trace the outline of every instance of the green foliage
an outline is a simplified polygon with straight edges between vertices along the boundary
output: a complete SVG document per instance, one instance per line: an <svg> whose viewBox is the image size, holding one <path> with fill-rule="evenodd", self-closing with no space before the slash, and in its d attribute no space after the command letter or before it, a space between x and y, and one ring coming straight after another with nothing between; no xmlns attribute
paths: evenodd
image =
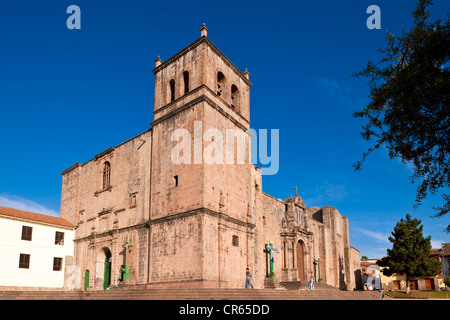
<svg viewBox="0 0 450 320"><path fill-rule="evenodd" d="M382 57L379 63L368 62L366 68L352 76L368 78L371 100L367 106L354 114L354 118L362 118L368 120L361 133L362 139L375 142L362 156L362 160L353 165L356 170L360 170L368 155L382 146L387 148L390 158L400 158L403 163L409 163L414 171L410 182L420 181L417 190L415 204L416 208L430 194L435 194L450 186L450 61L450 17L443 23L439 20L430 23L427 7L432 4L432 0L420 0L414 13L414 24L409 32L403 30L401 36L396 36L388 31L386 39L387 47L378 51ZM450 211L450 196L443 194L443 206L434 208L436 218L446 214ZM450 232L450 224L446 231Z"/></svg>
<svg viewBox="0 0 450 320"><path fill-rule="evenodd" d="M406 213L406 219L401 219L396 225L392 234L388 239L393 243L393 248L387 250L387 256L377 261L377 265L388 268L383 269L383 274L389 276L395 273L401 273L405 274L407 278L425 276L434 276L440 272L442 266L439 262L429 258L431 249L431 236L423 237L423 227L420 220L416 218L412 219L410 215Z"/></svg>
<svg viewBox="0 0 450 320"><path fill-rule="evenodd" d="M443 281L446 286L450 287L450 276L445 276L444 280Z"/></svg>
<svg viewBox="0 0 450 320"><path fill-rule="evenodd" d="M405 292L395 291L387 291L386 294L394 298L407 299L415 298L418 299L449 299L449 291L422 291L414 290L407 294Z"/></svg>

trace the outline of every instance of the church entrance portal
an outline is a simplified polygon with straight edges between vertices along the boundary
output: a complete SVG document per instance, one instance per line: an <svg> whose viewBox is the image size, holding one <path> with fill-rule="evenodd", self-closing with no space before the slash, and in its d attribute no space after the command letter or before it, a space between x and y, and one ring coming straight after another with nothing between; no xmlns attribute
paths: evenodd
<svg viewBox="0 0 450 320"><path fill-rule="evenodd" d="M304 248L303 244L300 239L297 243L297 259L298 277L299 281L305 281L304 262L305 261L304 256Z"/></svg>
<svg viewBox="0 0 450 320"><path fill-rule="evenodd" d="M97 256L96 263L96 287L105 290L110 286L111 282L111 252L108 248L104 247L100 251Z"/></svg>

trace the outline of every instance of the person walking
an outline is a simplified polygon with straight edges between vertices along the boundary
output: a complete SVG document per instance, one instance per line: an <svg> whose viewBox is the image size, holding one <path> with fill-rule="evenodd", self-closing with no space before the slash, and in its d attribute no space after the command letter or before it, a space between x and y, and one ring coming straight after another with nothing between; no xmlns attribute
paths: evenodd
<svg viewBox="0 0 450 320"><path fill-rule="evenodd" d="M310 289L313 290L314 290L315 280L313 276L312 276L310 280Z"/></svg>
<svg viewBox="0 0 450 320"><path fill-rule="evenodd" d="M246 268L246 276L245 287L247 290L249 284L253 290L253 286L251 282L251 278L252 276L249 270L249 268Z"/></svg>

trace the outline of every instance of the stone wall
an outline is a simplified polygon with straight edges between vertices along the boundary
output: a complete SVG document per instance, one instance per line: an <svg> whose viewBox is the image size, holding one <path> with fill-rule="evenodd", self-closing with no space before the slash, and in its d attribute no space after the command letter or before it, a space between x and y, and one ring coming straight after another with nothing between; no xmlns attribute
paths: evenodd
<svg viewBox="0 0 450 320"><path fill-rule="evenodd" d="M150 286L155 287L161 286L166 287L177 286L181 285L190 287L192 282L200 282L203 280L202 275L202 226L200 218L201 216L198 210L184 214L180 214L154 221L151 226L150 261ZM199 286L194 283L193 286Z"/></svg>
<svg viewBox="0 0 450 320"><path fill-rule="evenodd" d="M253 280L256 287L261 288L264 286L264 280L266 276L270 271L270 263L264 251L266 243L268 245L272 240L273 246L277 249L274 254L274 272L276 276L281 277L282 273L282 269L281 260L282 262L281 247L282 243L280 233L282 214L284 211L284 206L283 202L259 190L260 191L255 192L255 208L254 213L256 228L255 226L254 247L254 268L253 272L254 276Z"/></svg>
<svg viewBox="0 0 450 320"><path fill-rule="evenodd" d="M147 241L148 235L146 224L149 217L149 205L150 175L151 131L147 131L117 146L99 154L83 165L79 164L63 172L61 216L76 225L76 230L74 264L80 268L81 283L84 283L84 274L85 270L90 270L90 284L98 286L95 280L99 278L96 274L97 266L92 262L98 260L97 256L106 248L112 253L112 275L111 280L112 284L117 284L118 279L117 275L120 267L124 263L125 255L122 246L126 240L134 243L127 258L131 269L130 274L134 283L145 283L147 279ZM106 161L110 163L110 186L103 188L103 169Z"/></svg>

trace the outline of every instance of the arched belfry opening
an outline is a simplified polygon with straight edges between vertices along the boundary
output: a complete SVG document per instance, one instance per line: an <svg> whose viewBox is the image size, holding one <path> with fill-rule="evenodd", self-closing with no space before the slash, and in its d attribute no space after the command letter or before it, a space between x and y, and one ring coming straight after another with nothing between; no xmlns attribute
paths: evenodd
<svg viewBox="0 0 450 320"><path fill-rule="evenodd" d="M175 81L176 80L172 79L169 81L170 97L170 102L174 101L175 99Z"/></svg>
<svg viewBox="0 0 450 320"><path fill-rule="evenodd" d="M223 89L225 86L225 77L223 73L219 71L217 75L217 89L216 91L217 95L222 97L223 99L224 97L223 93L224 93Z"/></svg>
<svg viewBox="0 0 450 320"><path fill-rule="evenodd" d="M189 93L190 88L189 87L189 73L188 71L184 71L183 74L184 91L184 95L185 94Z"/></svg>
<svg viewBox="0 0 450 320"><path fill-rule="evenodd" d="M237 86L233 84L231 87L231 107L236 111L240 111L240 95L239 90Z"/></svg>

